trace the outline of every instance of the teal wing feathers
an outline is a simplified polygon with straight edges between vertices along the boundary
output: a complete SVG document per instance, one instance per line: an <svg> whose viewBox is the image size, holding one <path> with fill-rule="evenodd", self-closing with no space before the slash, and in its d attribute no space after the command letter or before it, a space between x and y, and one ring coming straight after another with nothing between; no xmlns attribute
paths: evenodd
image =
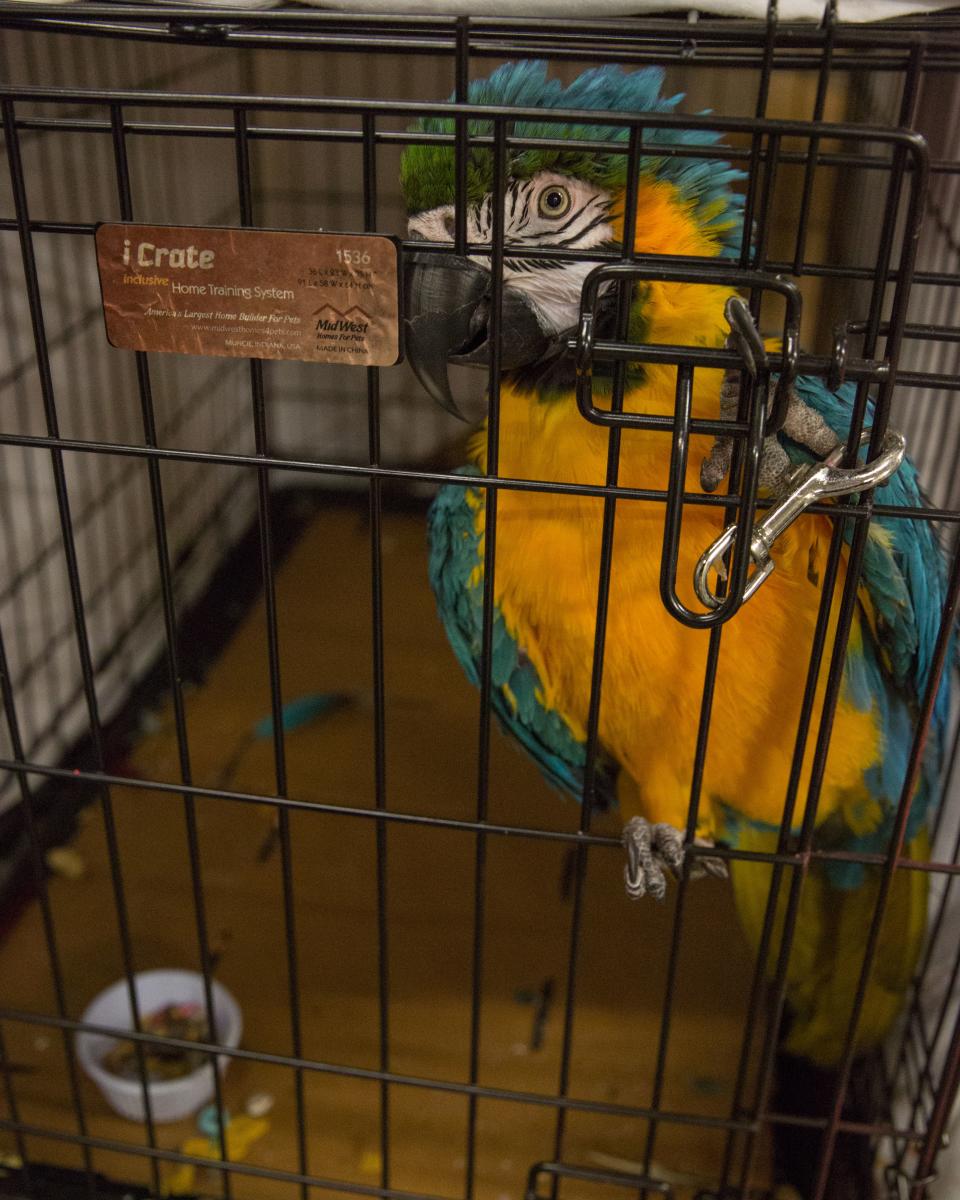
<svg viewBox="0 0 960 1200"><path fill-rule="evenodd" d="M877 516L871 524L889 534L889 546L880 538L870 538L864 565L864 580L878 613L883 617L885 651L889 654L894 682L920 697L926 687L946 590L944 559L929 520ZM818 379L800 378L796 387L803 400L817 408L842 439L848 434L854 397L854 385L847 385L831 394ZM926 507L914 464L907 458L897 473L887 483L875 490L877 504L914 508ZM945 685L939 694L939 711L944 716L947 692ZM868 405L867 423L872 420L873 404Z"/></svg>
<svg viewBox="0 0 960 1200"><path fill-rule="evenodd" d="M867 772L864 778L871 795L880 800L886 818L872 834L856 836L846 829L841 841L844 848L870 852L885 851L906 769L918 707L927 685L946 589L944 559L929 520L876 515L872 520L864 555L862 582L876 616L872 626L861 611L863 653L850 649L845 666L845 699L863 709L875 705L884 748L881 762ZM925 759L923 780L912 807L908 838L913 836L919 828L936 793L941 764L943 733L949 710L949 680L946 674L939 690ZM855 389L849 384L832 393L816 378L800 377L794 387L802 400L820 413L842 440L849 432ZM874 491L877 504L922 509L924 502L914 465L907 459L888 483ZM838 867L837 883L847 886L857 885L863 869ZM806 450L781 434L781 441L793 461L811 461ZM874 410L869 405L867 426ZM848 521L847 538L853 535Z"/></svg>
<svg viewBox="0 0 960 1200"><path fill-rule="evenodd" d="M429 576L449 641L470 682L479 687L482 649L482 613L483 599L481 550L475 524L475 509L468 501L468 493L481 505L483 496L466 484L441 487L429 513ZM495 606L492 635L492 708L502 727L531 755L550 784L579 800L584 787L585 743L576 737L561 714L544 707L538 673ZM603 806L613 801L615 770L613 764L603 757L597 766L596 797ZM476 474L473 468L463 468L458 474Z"/></svg>

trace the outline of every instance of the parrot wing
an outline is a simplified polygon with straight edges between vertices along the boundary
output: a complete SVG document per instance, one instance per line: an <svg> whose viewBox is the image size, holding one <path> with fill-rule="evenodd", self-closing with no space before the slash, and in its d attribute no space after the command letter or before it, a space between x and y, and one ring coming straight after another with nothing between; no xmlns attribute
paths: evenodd
<svg viewBox="0 0 960 1200"><path fill-rule="evenodd" d="M815 843L820 849L886 854L913 739L913 727L929 675L946 589L943 557L928 521L873 516L864 555L858 607L844 666L844 685L839 703L873 710L884 748L878 762L864 771L862 793L851 797L817 825ZM839 1061L859 979L864 934L872 918L879 887L879 872L862 864L834 860L812 868L803 888L788 972L788 996L793 1020L782 1048L826 1067ZM912 977L925 928L927 880L922 871L900 871L894 876L857 1033L858 1049L879 1044L895 1018ZM946 675L939 691L921 779L912 804L905 845L906 855L924 860L929 854L925 818L936 793L949 703L949 681ZM762 927L772 872L767 864L736 863L732 871L736 901L745 929L756 944ZM800 377L794 387L802 401L821 414L841 440L848 436L855 389L850 384L831 394L820 380ZM907 459L896 474L874 493L877 504L919 508L925 505L913 464ZM726 836L741 849L771 852L777 848L777 833L726 809ZM781 434L780 441L793 462L812 462L810 451ZM781 890L776 922L783 921L786 888ZM846 538L851 539L853 522L847 522Z"/></svg>
<svg viewBox="0 0 960 1200"><path fill-rule="evenodd" d="M892 808L898 800L912 739L914 719L927 685L946 592L944 557L929 520L873 516L862 562L860 621L863 648L851 644L845 666L845 688L852 702L863 708L875 702L886 748L883 763L868 784L872 793ZM950 683L947 671L938 691L921 786L912 807L908 839L918 830L937 788L944 731L948 719ZM842 440L848 436L856 386L848 383L832 394L818 378L799 377L794 388L804 402L821 414ZM920 509L926 505L913 463L906 458L898 471L873 493L877 504ZM811 461L806 449L781 435L781 441L793 462ZM845 848L884 852L888 826L869 846L860 839ZM867 425L873 420L873 403L868 402ZM847 522L846 539L852 538L853 522Z"/></svg>
<svg viewBox="0 0 960 1200"><path fill-rule="evenodd" d="M894 683L914 700L922 696L928 678L946 591L944 559L929 520L875 515L872 520L863 569L863 582L878 619L873 628L888 672ZM854 384L846 384L832 394L818 378L799 377L794 388L805 403L819 412L842 440L848 436L855 394ZM884 484L876 488L874 498L878 504L900 507L923 508L926 504L913 463L907 457L898 471ZM812 462L809 452L782 434L780 440L793 462ZM947 687L940 688L937 715L946 718ZM873 419L873 402L867 402L867 426ZM852 537L852 527L848 525L847 538Z"/></svg>
<svg viewBox="0 0 960 1200"><path fill-rule="evenodd" d="M483 555L481 538L477 530L477 513L485 504L480 490L464 484L441 487L429 513L429 574L440 614L453 650L471 683L480 686L483 616ZM550 784L578 800L583 796L586 748L563 714L544 705L540 677L528 654L495 605L492 630L491 703L501 727L531 755ZM603 754L596 765L595 787L598 805L604 808L613 802L617 766ZM479 474L470 466L457 472L466 475Z"/></svg>

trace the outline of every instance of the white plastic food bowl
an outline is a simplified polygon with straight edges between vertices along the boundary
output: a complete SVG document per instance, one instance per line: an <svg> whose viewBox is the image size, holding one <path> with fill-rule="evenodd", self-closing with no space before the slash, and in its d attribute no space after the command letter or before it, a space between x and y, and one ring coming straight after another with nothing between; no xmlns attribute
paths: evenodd
<svg viewBox="0 0 960 1200"><path fill-rule="evenodd" d="M94 1081L113 1110L124 1118L141 1121L146 1117L140 1079L122 1079L103 1068L102 1059L117 1039L101 1034L79 1033L76 1040L78 1058L84 1070ZM179 1079L150 1082L148 1086L153 1119L157 1122L172 1122L191 1115L212 1099L215 1090L212 1064L208 1062L195 1071ZM171 1003L204 1005L203 976L191 971L158 969L137 973L133 979L141 1016L151 1013ZM124 978L102 992L88 1005L82 1016L82 1022L119 1029L133 1029L127 982ZM238 1046L242 1032L242 1013L234 997L218 982L212 981L212 990L216 1032L220 1044L233 1048ZM229 1056L219 1055L218 1064L222 1076L229 1061Z"/></svg>

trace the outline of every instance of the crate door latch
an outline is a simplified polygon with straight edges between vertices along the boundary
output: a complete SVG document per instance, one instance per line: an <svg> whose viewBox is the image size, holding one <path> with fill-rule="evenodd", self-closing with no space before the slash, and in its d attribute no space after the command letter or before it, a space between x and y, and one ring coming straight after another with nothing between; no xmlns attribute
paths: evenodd
<svg viewBox="0 0 960 1200"><path fill-rule="evenodd" d="M879 454L872 461L849 468L839 467L847 448L841 443L820 463L795 467L788 477L789 491L752 530L750 556L754 569L748 578L743 595L744 602L750 599L774 570L775 564L770 553L776 539L811 505L826 498L861 492L885 483L900 468L905 452L905 440L901 434L889 429L884 437ZM731 523L700 557L694 571L694 586L698 598L710 609L717 609L722 602L711 586L710 578L712 573L725 580L727 572L724 559L736 540L739 526ZM870 440L870 432L865 430L860 439L861 448Z"/></svg>

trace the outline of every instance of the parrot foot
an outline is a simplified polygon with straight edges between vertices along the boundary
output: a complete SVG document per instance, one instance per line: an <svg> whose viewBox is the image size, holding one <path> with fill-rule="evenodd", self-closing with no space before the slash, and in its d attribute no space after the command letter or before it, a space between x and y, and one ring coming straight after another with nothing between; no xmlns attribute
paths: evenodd
<svg viewBox="0 0 960 1200"><path fill-rule="evenodd" d="M818 412L802 400L795 391L791 391L782 431L794 441L804 446L818 459L824 459L838 444L837 435ZM776 497L787 485L793 464L775 434L766 438L763 446L757 486ZM733 437L718 436L708 455L702 460L700 477L701 485L706 492L714 492L730 471L734 445ZM720 392L720 420L736 420L739 412L741 371L725 371ZM726 341L727 348L737 346L736 340L732 334Z"/></svg>
<svg viewBox="0 0 960 1200"><path fill-rule="evenodd" d="M652 824L641 817L633 817L625 824L622 836L627 853L627 863L624 871L627 894L632 899L640 899L648 893L660 901L665 897L667 884L666 871L678 876L684 860L684 835L680 830L666 823Z"/></svg>
<svg viewBox="0 0 960 1200"><path fill-rule="evenodd" d="M648 893L659 901L665 897L667 885L667 871L679 878L684 862L684 832L668 823L651 823L639 816L630 819L624 827L622 837L627 853L627 863L624 870L627 895L632 899L641 899ZM728 873L724 860L697 856L690 870L690 878L701 878L707 876L726 878ZM705 839L697 838L697 845L710 845Z"/></svg>
<svg viewBox="0 0 960 1200"><path fill-rule="evenodd" d="M689 876L692 880L708 877L723 879L727 879L729 875L728 867L724 859L698 855L693 860L689 870ZM713 842L706 838L698 837L694 839L696 846L714 846Z"/></svg>

